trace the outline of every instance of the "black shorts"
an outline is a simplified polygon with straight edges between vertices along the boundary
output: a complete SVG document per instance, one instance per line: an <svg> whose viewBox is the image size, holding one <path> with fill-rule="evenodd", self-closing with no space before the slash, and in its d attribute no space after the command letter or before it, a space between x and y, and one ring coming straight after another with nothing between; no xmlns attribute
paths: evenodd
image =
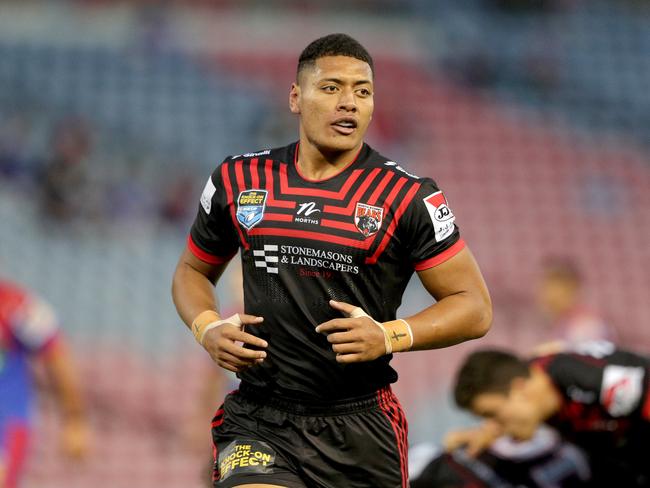
<svg viewBox="0 0 650 488"><path fill-rule="evenodd" d="M340 403L312 405L262 396L243 385L239 390L228 395L212 421L212 433L215 450L214 488L227 488L245 484L259 483L274 484L291 488L407 488L407 423L399 402L388 386L371 395Z"/></svg>

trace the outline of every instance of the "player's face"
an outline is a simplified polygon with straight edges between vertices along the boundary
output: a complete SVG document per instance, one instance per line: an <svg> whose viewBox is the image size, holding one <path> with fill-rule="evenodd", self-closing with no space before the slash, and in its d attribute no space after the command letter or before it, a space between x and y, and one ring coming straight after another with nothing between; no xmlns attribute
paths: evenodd
<svg viewBox="0 0 650 488"><path fill-rule="evenodd" d="M556 318L572 308L577 300L577 286L569 280L559 277L551 275L547 275L543 279L539 287L538 294L538 299L541 306L552 318Z"/></svg>
<svg viewBox="0 0 650 488"><path fill-rule="evenodd" d="M347 56L326 56L316 60L315 66L303 69L299 77L298 83L292 86L290 97L290 107L292 112L300 115L301 140L305 139L325 154L350 151L359 149L371 119L374 107L372 70L366 62Z"/></svg>
<svg viewBox="0 0 650 488"><path fill-rule="evenodd" d="M536 407L523 389L512 389L508 395L500 393L484 393L477 396L472 405L472 411L477 415L494 420L500 425L506 435L521 441L531 439L540 424L539 415Z"/></svg>

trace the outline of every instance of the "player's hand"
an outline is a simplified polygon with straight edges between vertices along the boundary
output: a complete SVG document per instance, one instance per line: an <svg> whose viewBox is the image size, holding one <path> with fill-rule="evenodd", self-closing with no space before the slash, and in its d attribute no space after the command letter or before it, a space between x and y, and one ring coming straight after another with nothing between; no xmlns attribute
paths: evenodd
<svg viewBox="0 0 650 488"><path fill-rule="evenodd" d="M490 446L496 439L502 435L502 431L496 422L488 420L476 427L460 430L452 431L447 434L443 442L446 450L449 451L464 447L467 455L471 457L475 457Z"/></svg>
<svg viewBox="0 0 650 488"><path fill-rule="evenodd" d="M222 368L235 372L240 372L256 364L262 363L268 354L262 350L250 349L242 346L247 345L255 348L264 349L269 346L265 340L244 332L243 327L249 325L258 325L263 322L263 318L246 314L237 314L240 324L235 320L231 323L224 323L207 331L204 336L202 344L215 362Z"/></svg>
<svg viewBox="0 0 650 488"><path fill-rule="evenodd" d="M65 455L75 460L81 460L87 457L90 451L91 443L91 434L90 429L86 421L81 419L71 419L64 422L61 433L61 439L62 449Z"/></svg>
<svg viewBox="0 0 650 488"><path fill-rule="evenodd" d="M316 332L326 334L328 340L332 345L332 349L336 354L336 361L342 363L349 363L370 361L386 354L385 335L380 326L360 308L347 303L330 300L330 305L335 309L342 312L347 318L334 319L321 324L316 327Z"/></svg>

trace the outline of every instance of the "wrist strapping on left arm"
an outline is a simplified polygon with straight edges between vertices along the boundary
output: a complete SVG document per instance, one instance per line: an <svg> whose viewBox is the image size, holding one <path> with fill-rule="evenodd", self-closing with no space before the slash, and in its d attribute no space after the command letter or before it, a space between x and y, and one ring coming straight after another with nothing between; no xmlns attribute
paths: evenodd
<svg viewBox="0 0 650 488"><path fill-rule="evenodd" d="M414 342L412 329L407 321L403 319L397 319L395 320L383 323L383 327L385 330L386 337L390 342L392 352L399 352L411 350Z"/></svg>
<svg viewBox="0 0 650 488"><path fill-rule="evenodd" d="M351 317L356 318L364 316L369 318L375 322L380 328L384 334L385 346L385 354L387 355L396 352L409 351L413 345L413 334L410 326L406 320L400 319L383 323L377 321L368 314L360 307L356 307L350 314Z"/></svg>

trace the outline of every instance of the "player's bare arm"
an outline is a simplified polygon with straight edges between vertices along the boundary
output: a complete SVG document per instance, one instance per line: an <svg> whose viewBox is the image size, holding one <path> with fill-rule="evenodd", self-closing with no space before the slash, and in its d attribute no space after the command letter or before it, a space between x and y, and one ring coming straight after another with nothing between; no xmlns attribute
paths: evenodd
<svg viewBox="0 0 650 488"><path fill-rule="evenodd" d="M62 421L61 442L64 453L74 459L81 459L87 456L90 450L91 434L81 394L81 390L69 350L62 339L57 339L48 349L42 358L43 364L54 389L61 413Z"/></svg>
<svg viewBox="0 0 650 488"><path fill-rule="evenodd" d="M451 451L461 448L465 448L466 454L471 457L475 457L486 449L498 438L503 435L503 431L499 424L489 419L479 425L469 428L453 430L446 434L443 442L446 450Z"/></svg>
<svg viewBox="0 0 650 488"><path fill-rule="evenodd" d="M227 263L213 265L204 262L194 256L189 250L185 249L180 258L175 271L172 284L172 297L178 312L185 324L191 329L198 341L206 350L218 365L233 372L239 372L264 360L266 352L262 350L255 350L244 347L246 345L261 349L268 347L267 342L243 331L246 325L260 325L264 318L240 313L222 320L219 314L214 292L214 287L226 268Z"/></svg>
<svg viewBox="0 0 650 488"><path fill-rule="evenodd" d="M409 350L421 350L445 347L485 335L490 327L492 319L492 307L488 291L478 266L469 249L465 248L450 259L432 268L419 272L419 278L436 303L412 316L381 324L365 314L359 316L356 305L337 302L331 302L332 307L342 312L347 318L334 319L319 325L316 330L327 335L338 361L343 363L369 361L388 353Z"/></svg>
<svg viewBox="0 0 650 488"><path fill-rule="evenodd" d="M419 350L439 348L482 337L489 331L492 321L492 305L487 287L477 263L467 246L457 254L441 264L418 273L419 278L436 303L416 314L405 319L410 325L413 332L413 350Z"/></svg>

